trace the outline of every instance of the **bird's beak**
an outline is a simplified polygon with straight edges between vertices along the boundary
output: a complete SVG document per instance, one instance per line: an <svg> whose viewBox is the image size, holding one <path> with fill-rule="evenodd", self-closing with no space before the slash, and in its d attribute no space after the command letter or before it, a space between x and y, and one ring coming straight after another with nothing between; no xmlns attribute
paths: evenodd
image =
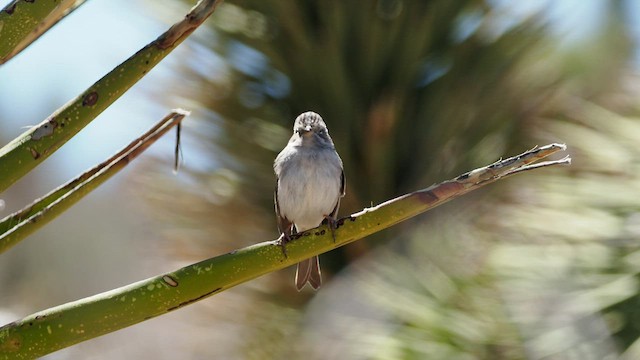
<svg viewBox="0 0 640 360"><path fill-rule="evenodd" d="M300 135L301 136L308 137L311 132L311 126L306 126L306 127L298 129L297 131Z"/></svg>

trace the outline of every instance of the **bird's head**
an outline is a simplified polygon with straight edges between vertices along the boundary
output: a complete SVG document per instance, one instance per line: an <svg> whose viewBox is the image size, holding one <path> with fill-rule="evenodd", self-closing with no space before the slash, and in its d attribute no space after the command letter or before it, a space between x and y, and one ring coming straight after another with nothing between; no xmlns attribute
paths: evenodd
<svg viewBox="0 0 640 360"><path fill-rule="evenodd" d="M330 137L325 123L320 115L314 112L309 111L301 114L296 119L294 125L294 136L298 136L301 140L303 145L309 145L316 144L322 146L328 146L333 147L333 143Z"/></svg>

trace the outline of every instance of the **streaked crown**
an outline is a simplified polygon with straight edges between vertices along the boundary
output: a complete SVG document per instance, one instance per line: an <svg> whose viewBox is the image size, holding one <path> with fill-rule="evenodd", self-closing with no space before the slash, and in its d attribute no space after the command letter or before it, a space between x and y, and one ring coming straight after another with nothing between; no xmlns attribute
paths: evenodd
<svg viewBox="0 0 640 360"><path fill-rule="evenodd" d="M321 130L328 130L325 123L320 115L312 111L308 111L299 115L296 119L293 128L294 132L310 132L308 131L318 132Z"/></svg>

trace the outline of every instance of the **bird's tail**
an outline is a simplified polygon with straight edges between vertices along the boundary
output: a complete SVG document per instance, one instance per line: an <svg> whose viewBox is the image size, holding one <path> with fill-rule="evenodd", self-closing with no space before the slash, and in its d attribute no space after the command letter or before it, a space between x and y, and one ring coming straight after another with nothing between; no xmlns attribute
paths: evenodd
<svg viewBox="0 0 640 360"><path fill-rule="evenodd" d="M299 292L307 282L314 290L318 290L320 287L322 282L321 277L321 272L319 264L319 259L317 255L313 257L298 263L297 268L295 279L296 288Z"/></svg>

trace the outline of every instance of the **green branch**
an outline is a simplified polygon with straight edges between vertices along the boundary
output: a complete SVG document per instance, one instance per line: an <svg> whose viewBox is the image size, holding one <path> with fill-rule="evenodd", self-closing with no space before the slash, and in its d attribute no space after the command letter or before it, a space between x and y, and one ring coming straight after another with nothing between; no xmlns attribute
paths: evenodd
<svg viewBox="0 0 640 360"><path fill-rule="evenodd" d="M69 14L83 4L85 0L37 1L15 0L6 5L4 9L0 10L0 64L5 63L19 53L64 17Z"/></svg>
<svg viewBox="0 0 640 360"><path fill-rule="evenodd" d="M188 113L182 110L174 110L144 134L107 160L80 175L74 179L52 191L21 210L6 217L0 221L0 253L4 252L59 215L115 174L129 163L169 130L180 123Z"/></svg>
<svg viewBox="0 0 640 360"><path fill-rule="evenodd" d="M33 127L5 146L0 149L0 192L2 192L44 160L94 119L140 79L211 15L221 0L201 0L186 16L183 20L175 24L157 39L146 46L95 83L82 94L59 109L38 125Z"/></svg>
<svg viewBox="0 0 640 360"><path fill-rule="evenodd" d="M180 308L265 274L293 265L306 258L326 252L357 240L417 215L441 204L506 176L541 167L569 163L569 157L555 161L548 161L539 165L531 164L556 152L565 149L564 145L553 144L531 150L513 158L506 159L462 175L452 180L415 192L394 199L339 220L335 242L325 225L297 235L286 247L286 257L277 241L264 242L219 256L164 274L120 288L36 313L0 328L0 359L32 358L44 355L65 347L126 327Z"/></svg>

